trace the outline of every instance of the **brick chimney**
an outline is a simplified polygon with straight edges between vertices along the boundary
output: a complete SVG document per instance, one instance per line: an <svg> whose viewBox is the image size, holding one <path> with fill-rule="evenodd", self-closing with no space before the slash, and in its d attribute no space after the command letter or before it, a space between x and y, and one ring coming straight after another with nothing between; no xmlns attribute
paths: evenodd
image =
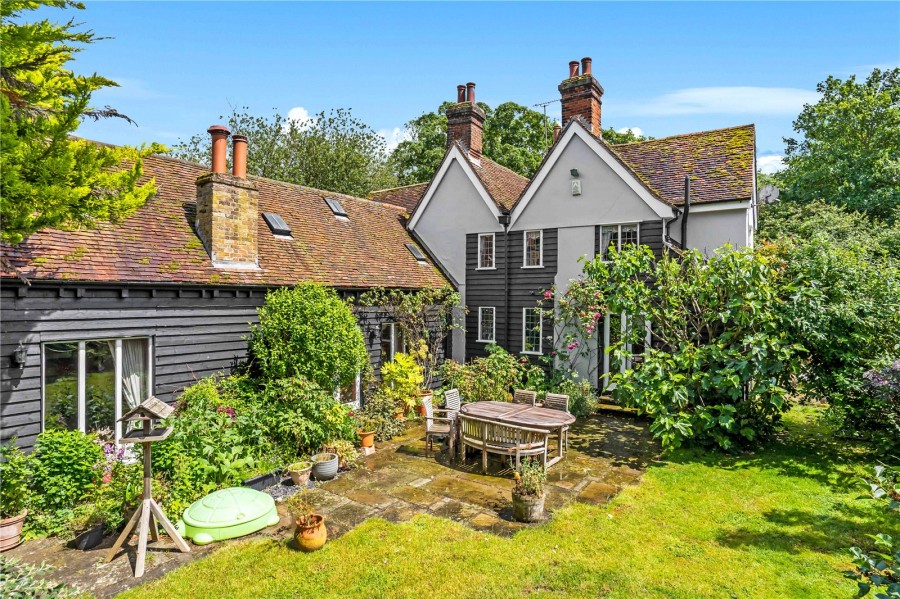
<svg viewBox="0 0 900 599"><path fill-rule="evenodd" d="M237 135L233 136L233 174L227 174L227 140L230 134L227 128L217 125L208 129L212 139L212 171L197 178L197 193L196 230L212 260L215 267L227 269L253 269L258 267L257 225L258 219L258 192L256 186L246 178L247 137Z"/></svg>
<svg viewBox="0 0 900 599"><path fill-rule="evenodd" d="M448 107L446 113L448 121L447 140L448 147L458 140L468 151L470 156L475 159L480 159L482 151L484 112L477 104L475 98L475 83L457 86L457 103Z"/></svg>
<svg viewBox="0 0 900 599"><path fill-rule="evenodd" d="M574 117L579 116L587 123L594 135L599 135L601 131L601 98L604 90L597 80L592 76L592 59L586 56L581 62L581 71L579 75L579 65L578 61L569 62L569 77L560 83L558 87L561 94L562 114L563 127Z"/></svg>

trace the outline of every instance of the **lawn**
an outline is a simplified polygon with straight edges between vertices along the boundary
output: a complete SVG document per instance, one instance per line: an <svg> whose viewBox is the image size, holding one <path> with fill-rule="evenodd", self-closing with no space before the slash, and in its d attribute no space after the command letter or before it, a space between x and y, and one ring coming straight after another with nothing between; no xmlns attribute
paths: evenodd
<svg viewBox="0 0 900 599"><path fill-rule="evenodd" d="M301 554L281 542L252 541L227 548L122 596L127 597L444 597L592 596L621 597L851 597L857 586L841 575L849 566L846 548L854 544L869 545L866 533L884 532L900 534L896 519L860 496L857 478L874 458L861 447L833 439L813 408L796 408L786 416L785 432L765 450L733 456L682 449L653 464L638 486L629 487L605 508L577 503L556 513L550 522L506 538L480 533L447 520L421 515L399 525L372 519L312 555Z"/></svg>

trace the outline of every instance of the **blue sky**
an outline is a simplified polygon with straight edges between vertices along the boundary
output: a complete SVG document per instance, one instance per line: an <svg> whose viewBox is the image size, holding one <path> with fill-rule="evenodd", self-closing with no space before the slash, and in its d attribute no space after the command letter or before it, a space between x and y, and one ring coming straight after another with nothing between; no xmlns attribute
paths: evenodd
<svg viewBox="0 0 900 599"><path fill-rule="evenodd" d="M116 121L83 124L78 134L109 143L159 142L170 145L206 129L234 106L248 106L253 113L311 114L331 108L350 107L355 115L396 143L405 121L454 98L456 84L475 81L478 99L493 105L510 100L527 105L558 99L557 84L567 76L567 61L592 56L594 73L604 87L603 125L619 128L636 127L655 137L756 122L761 166L772 165L783 151L782 137L792 134L791 123L805 102L816 101L815 84L832 74L843 78L855 72L863 78L874 67L900 64L900 3L530 3L460 3L146 2L88 2L85 11L43 11L53 19L75 17L98 35L114 38L93 44L78 55L73 68L80 73L96 72L120 82L120 88L95 94L95 105L112 105L138 122L138 128ZM559 103L549 105L548 114L559 119Z"/></svg>

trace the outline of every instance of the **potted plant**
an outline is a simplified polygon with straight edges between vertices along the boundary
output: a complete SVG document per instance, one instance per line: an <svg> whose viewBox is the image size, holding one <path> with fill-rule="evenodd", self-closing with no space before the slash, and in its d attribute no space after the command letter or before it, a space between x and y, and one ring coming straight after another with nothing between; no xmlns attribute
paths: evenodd
<svg viewBox="0 0 900 599"><path fill-rule="evenodd" d="M323 452L337 455L338 459L338 468L341 470L346 470L355 466L356 461L359 456L359 452L354 443L341 439L337 439L326 443L323 447Z"/></svg>
<svg viewBox="0 0 900 599"><path fill-rule="evenodd" d="M315 513L306 491L301 491L291 496L285 501L285 506L295 521L294 540L298 548L306 552L318 550L327 542L327 529L324 523L324 516L319 514Z"/></svg>
<svg viewBox="0 0 900 599"><path fill-rule="evenodd" d="M31 467L30 458L13 445L15 438L6 445L0 447L0 457L2 461L0 465L0 552L20 545L23 525L27 514L26 504L28 493Z"/></svg>
<svg viewBox="0 0 900 599"><path fill-rule="evenodd" d="M333 479L337 474L339 463L337 453L325 452L314 455L310 459L312 464L311 473L313 478L318 481L325 481Z"/></svg>
<svg viewBox="0 0 900 599"><path fill-rule="evenodd" d="M297 462L290 464L286 469L295 486L306 486L310 478L312 467L311 461L307 460L302 460Z"/></svg>
<svg viewBox="0 0 900 599"><path fill-rule="evenodd" d="M366 416L362 416L358 418L358 427L357 434L359 435L361 447L365 448L374 446L375 434L378 428L378 424L373 418Z"/></svg>
<svg viewBox="0 0 900 599"><path fill-rule="evenodd" d="M419 389L423 386L424 378L422 368L412 355L404 353L396 353L392 361L382 365L381 370L382 379L381 392L393 399L399 418L410 411L419 403Z"/></svg>
<svg viewBox="0 0 900 599"><path fill-rule="evenodd" d="M543 519L545 495L546 472L542 463L537 458L526 458L521 461L514 474L515 485L512 491L513 514L515 520L522 522L535 522Z"/></svg>

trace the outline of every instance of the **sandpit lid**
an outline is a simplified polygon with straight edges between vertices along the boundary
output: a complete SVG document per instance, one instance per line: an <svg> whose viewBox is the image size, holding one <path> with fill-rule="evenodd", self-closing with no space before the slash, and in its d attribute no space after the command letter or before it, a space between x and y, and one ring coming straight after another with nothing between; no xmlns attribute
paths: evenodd
<svg viewBox="0 0 900 599"><path fill-rule="evenodd" d="M258 518L268 513L274 506L274 499L265 493L246 487L233 487L216 491L193 503L184 513L183 519L186 524L198 528L218 528L236 525Z"/></svg>

